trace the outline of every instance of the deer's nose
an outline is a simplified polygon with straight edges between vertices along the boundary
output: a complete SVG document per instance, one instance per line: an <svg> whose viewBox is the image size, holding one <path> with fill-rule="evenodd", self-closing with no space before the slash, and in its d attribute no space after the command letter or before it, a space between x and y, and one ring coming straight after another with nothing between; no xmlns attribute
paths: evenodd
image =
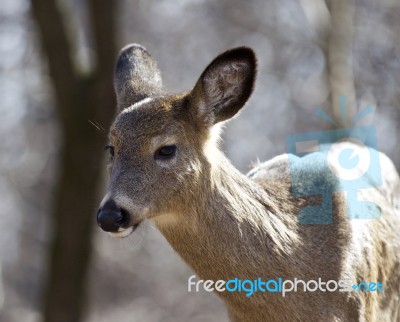
<svg viewBox="0 0 400 322"><path fill-rule="evenodd" d="M125 224L129 221L129 217L125 211L117 206L113 200L108 200L103 206L103 207L98 210L97 217L97 222L101 229L107 232L116 232Z"/></svg>

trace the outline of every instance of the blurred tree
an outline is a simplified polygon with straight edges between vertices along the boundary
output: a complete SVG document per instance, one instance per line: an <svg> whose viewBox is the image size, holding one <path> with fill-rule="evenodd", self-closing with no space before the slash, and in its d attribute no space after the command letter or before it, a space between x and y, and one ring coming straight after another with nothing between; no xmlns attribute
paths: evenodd
<svg viewBox="0 0 400 322"><path fill-rule="evenodd" d="M342 117L340 96L346 97L346 108L345 125L350 127L350 122L356 115L356 97L353 70L353 50L352 46L354 41L354 16L355 12L354 5L354 0L328 0L329 9L331 20L331 31L329 39L328 54L329 76L331 95L331 108L334 119L340 124L342 123L341 119Z"/></svg>
<svg viewBox="0 0 400 322"><path fill-rule="evenodd" d="M319 46L323 51L326 57L327 62L327 74L330 90L330 97L329 108L334 119L340 124L342 123L341 106L340 97L345 95L347 112L345 122L348 125L350 121L356 114L356 97L353 70L353 54L352 45L354 41L354 16L355 12L354 0L327 0L323 1L315 0L299 0L306 17L316 34Z"/></svg>
<svg viewBox="0 0 400 322"><path fill-rule="evenodd" d="M52 218L54 224L51 248L51 255L44 295L44 321L70 322L81 320L85 306L86 275L91 253L91 238L94 219L95 201L101 176L102 147L105 143L105 135L100 134L89 122L89 120L107 127L114 113L114 96L112 88L112 73L116 50L115 40L116 30L115 15L117 2L106 0L87 0L87 6L89 17L89 34L93 36L93 43L96 61L93 68L88 72L79 70L74 62L74 39L70 39L71 22L59 2L51 0L31 0L31 10L39 32L42 48L48 64L48 69L54 88L55 102L62 133L62 144L60 148L59 175L55 191Z"/></svg>

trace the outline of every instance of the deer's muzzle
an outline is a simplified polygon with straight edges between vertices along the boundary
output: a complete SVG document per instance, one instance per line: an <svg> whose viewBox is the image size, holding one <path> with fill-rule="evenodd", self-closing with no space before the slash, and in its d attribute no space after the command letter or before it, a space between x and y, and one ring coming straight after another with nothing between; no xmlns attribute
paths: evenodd
<svg viewBox="0 0 400 322"><path fill-rule="evenodd" d="M97 222L101 229L107 232L118 232L121 228L125 228L129 223L129 216L128 212L117 206L114 200L110 199L98 210L97 217Z"/></svg>

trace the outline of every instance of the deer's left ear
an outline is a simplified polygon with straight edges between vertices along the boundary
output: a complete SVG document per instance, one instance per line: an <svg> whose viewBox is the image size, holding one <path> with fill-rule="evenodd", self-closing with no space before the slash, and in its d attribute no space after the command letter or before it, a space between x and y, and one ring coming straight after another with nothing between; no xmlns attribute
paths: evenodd
<svg viewBox="0 0 400 322"><path fill-rule="evenodd" d="M117 98L118 108L119 112L128 107L146 98L154 97L159 95L163 92L161 76L155 60L143 46L136 44L131 44L122 49L118 57L115 69L114 80L114 87Z"/></svg>
<svg viewBox="0 0 400 322"><path fill-rule="evenodd" d="M202 74L190 94L190 98L191 104L200 120L207 126L211 126L217 123L232 118L244 105L252 93L256 76L256 58L254 52L250 48L244 47L240 47L225 52L220 55L211 62Z"/></svg>

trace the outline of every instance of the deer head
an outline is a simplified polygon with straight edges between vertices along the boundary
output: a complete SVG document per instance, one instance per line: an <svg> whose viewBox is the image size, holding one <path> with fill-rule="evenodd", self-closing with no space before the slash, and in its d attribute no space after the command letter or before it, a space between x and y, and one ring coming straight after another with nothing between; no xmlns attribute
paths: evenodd
<svg viewBox="0 0 400 322"><path fill-rule="evenodd" d="M218 125L236 115L246 102L252 93L256 74L256 60L254 52L250 48L240 47L227 51L215 58L204 71L191 91L177 94L169 94L162 87L160 72L154 59L141 45L129 45L121 51L116 66L114 84L118 106L118 114L110 129L108 149L110 153L109 171L110 179L108 190L100 206L97 216L99 227L117 237L123 237L131 233L144 219L161 218L169 218L178 222L188 213L188 209L201 200L205 193L208 171L213 153L219 153L216 143Z"/></svg>

